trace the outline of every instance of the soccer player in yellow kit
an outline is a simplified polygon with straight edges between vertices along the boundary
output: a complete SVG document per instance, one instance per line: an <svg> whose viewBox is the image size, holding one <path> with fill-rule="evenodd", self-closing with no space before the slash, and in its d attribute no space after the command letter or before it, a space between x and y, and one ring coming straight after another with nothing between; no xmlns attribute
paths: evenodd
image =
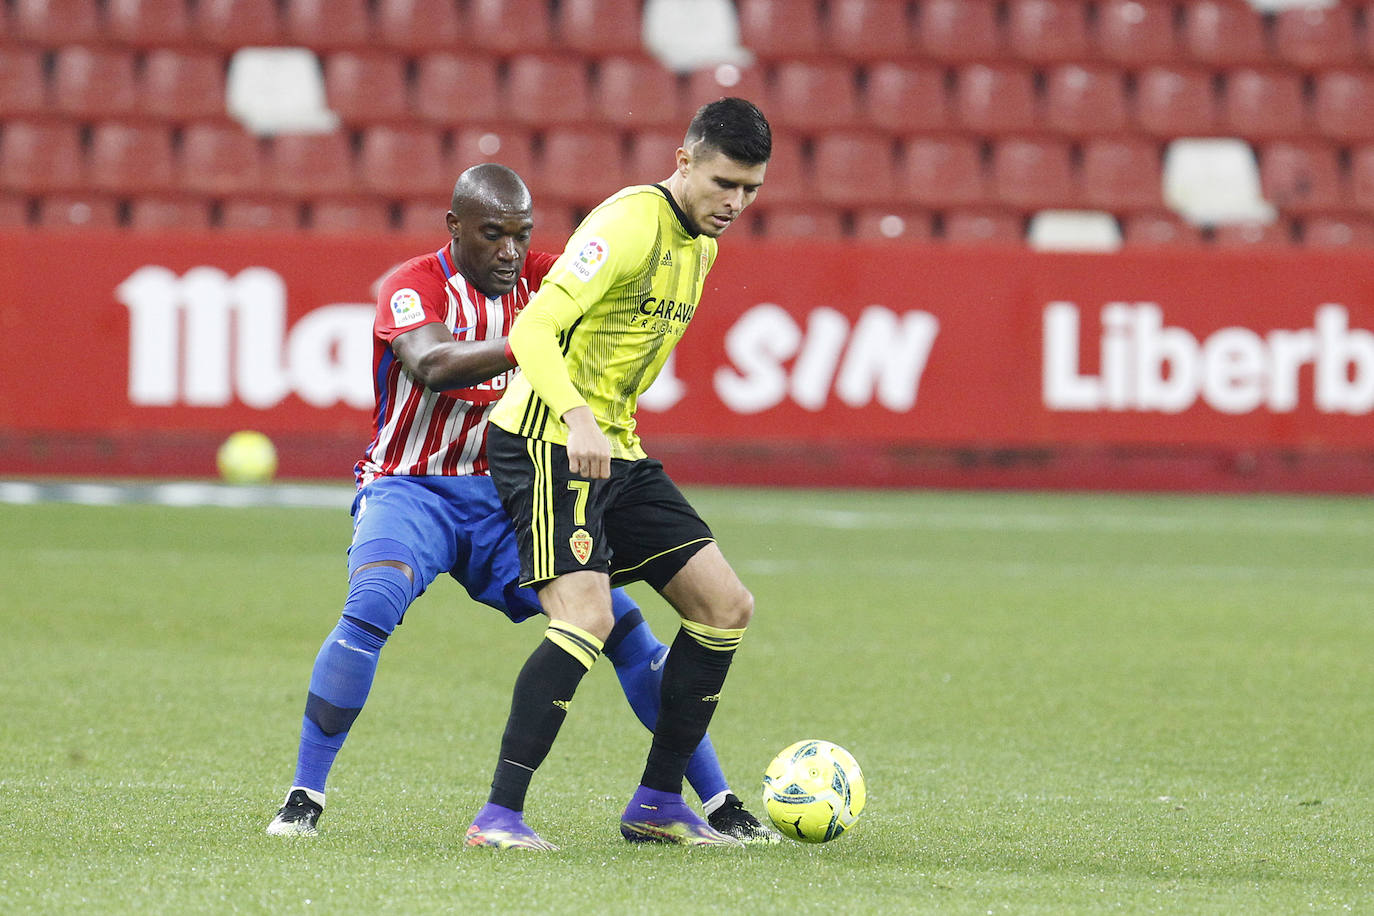
<svg viewBox="0 0 1374 916"><path fill-rule="evenodd" d="M634 429L637 398L651 385L691 320L718 249L716 240L758 194L771 153L771 129L761 112L745 99L725 98L701 107L690 123L672 175L661 183L624 188L589 214L510 331L509 345L522 369L492 413L488 449L492 477L518 536L523 584L535 588L550 620L543 639L519 673L488 802L467 831L468 845L534 849L555 848L524 824L523 807L530 779L551 748L579 682L598 657L612 625L610 587L645 580L677 610L682 623L663 668L661 708L641 782L622 816L621 833L627 840L696 845L734 845L740 841L715 831L685 803L681 793L685 763L707 730L734 654L753 612L753 601L701 520L656 460L648 458Z"/></svg>

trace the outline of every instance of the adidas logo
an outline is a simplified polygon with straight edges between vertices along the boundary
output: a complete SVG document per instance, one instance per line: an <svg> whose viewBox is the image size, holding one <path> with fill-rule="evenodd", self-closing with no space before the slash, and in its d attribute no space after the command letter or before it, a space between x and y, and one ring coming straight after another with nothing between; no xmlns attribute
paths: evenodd
<svg viewBox="0 0 1374 916"><path fill-rule="evenodd" d="M673 262L672 260L671 251L665 251L660 261L660 266L671 267Z"/></svg>

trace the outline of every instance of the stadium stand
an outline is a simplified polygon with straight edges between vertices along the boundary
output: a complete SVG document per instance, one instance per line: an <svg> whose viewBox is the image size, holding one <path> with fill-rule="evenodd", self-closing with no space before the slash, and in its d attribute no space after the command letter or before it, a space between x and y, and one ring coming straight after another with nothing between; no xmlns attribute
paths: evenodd
<svg viewBox="0 0 1374 916"><path fill-rule="evenodd" d="M1089 55L1089 41L1086 5L1078 0L1008 0L1006 17L1006 47L1012 56L1031 63L1045 64L1086 59Z"/></svg>
<svg viewBox="0 0 1374 916"><path fill-rule="evenodd" d="M1175 5L1164 0L1104 0L1096 6L1094 45L1101 56L1120 65L1134 66L1172 61L1179 56L1179 39L1175 26Z"/></svg>
<svg viewBox="0 0 1374 916"><path fill-rule="evenodd" d="M285 0L283 11L283 40L286 44L309 48L322 53L338 50L349 50L367 47L373 42L373 35L368 0Z"/></svg>
<svg viewBox="0 0 1374 916"><path fill-rule="evenodd" d="M820 56L824 48L820 4L814 0L737 0L742 45L766 60Z"/></svg>
<svg viewBox="0 0 1374 916"><path fill-rule="evenodd" d="M146 117L174 124L179 124L227 117L227 60L221 52L158 48L147 52L139 84L139 113Z"/></svg>
<svg viewBox="0 0 1374 916"><path fill-rule="evenodd" d="M1002 51L996 3L991 0L928 0L918 6L916 33L917 52L922 56L943 62L960 63L999 60Z"/></svg>
<svg viewBox="0 0 1374 916"><path fill-rule="evenodd" d="M380 46L398 52L398 56L428 52L450 50L467 41L460 15L460 7L456 0L379 0L376 7L375 33Z"/></svg>
<svg viewBox="0 0 1374 916"><path fill-rule="evenodd" d="M107 36L123 45L139 48L173 48L182 46L191 39L191 16L185 0L106 0L104 24ZM173 211L168 210L163 215L171 215Z"/></svg>
<svg viewBox="0 0 1374 916"><path fill-rule="evenodd" d="M1045 81L1044 123L1053 130L1071 136L1086 136L1121 133L1128 128L1128 111L1125 75L1114 69L1073 63L1056 66L1048 72Z"/></svg>
<svg viewBox="0 0 1374 916"><path fill-rule="evenodd" d="M409 108L423 120L440 128L454 127L475 120L490 120L499 118L501 113L499 59L478 52L458 51L435 51L423 55L415 63L415 75L409 90Z"/></svg>
<svg viewBox="0 0 1374 916"><path fill-rule="evenodd" d="M910 7L904 0L830 0L823 38L825 50L847 61L862 63L900 60L910 54L913 34Z"/></svg>
<svg viewBox="0 0 1374 916"><path fill-rule="evenodd" d="M117 49L78 45L60 47L53 55L50 102L52 112L77 119L124 116L132 112L137 104L135 60L132 55Z"/></svg>

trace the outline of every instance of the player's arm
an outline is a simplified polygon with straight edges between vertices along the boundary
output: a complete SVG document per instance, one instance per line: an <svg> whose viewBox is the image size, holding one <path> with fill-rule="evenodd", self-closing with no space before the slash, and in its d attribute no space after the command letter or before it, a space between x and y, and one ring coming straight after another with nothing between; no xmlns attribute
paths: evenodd
<svg viewBox="0 0 1374 916"><path fill-rule="evenodd" d="M391 342L392 348L405 370L428 389L438 391L471 387L507 371L514 366L507 352L505 338L480 341L455 341L448 328L442 322L430 322L396 336Z"/></svg>

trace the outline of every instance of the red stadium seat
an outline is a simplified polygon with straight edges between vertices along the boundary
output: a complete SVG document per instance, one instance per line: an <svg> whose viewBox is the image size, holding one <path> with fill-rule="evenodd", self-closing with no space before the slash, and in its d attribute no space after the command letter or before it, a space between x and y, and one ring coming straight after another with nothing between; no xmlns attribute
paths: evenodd
<svg viewBox="0 0 1374 916"><path fill-rule="evenodd" d="M957 123L966 129L992 134L1034 130L1038 126L1039 116L1031 70L1019 67L973 64L960 69L957 76L954 104Z"/></svg>
<svg viewBox="0 0 1374 916"><path fill-rule="evenodd" d="M497 118L501 115L499 65L497 58L474 53L440 51L424 55L417 60L410 107L426 122L447 126Z"/></svg>
<svg viewBox="0 0 1374 916"><path fill-rule="evenodd" d="M631 54L640 51L642 46L640 3L625 3L621 0L560 0L556 7L554 23L554 34L559 45L592 56Z"/></svg>
<svg viewBox="0 0 1374 916"><path fill-rule="evenodd" d="M230 231L275 231L290 232L298 230L301 225L301 205L293 201L266 198L236 197L225 200L219 214L219 228ZM378 229L384 231L387 227L383 225Z"/></svg>
<svg viewBox="0 0 1374 916"><path fill-rule="evenodd" d="M1125 79L1119 71L1065 63L1047 73L1045 97L1045 124L1055 131L1073 136L1087 136L1122 132L1128 128L1128 112Z"/></svg>
<svg viewBox="0 0 1374 916"><path fill-rule="evenodd" d="M462 127L456 134L450 159L451 184L465 168L485 162L495 162L505 165L525 177L534 174L533 142L530 132L505 122L495 122L488 125L469 124Z"/></svg>
<svg viewBox="0 0 1374 916"><path fill-rule="evenodd" d="M524 54L510 59L507 80L507 116L516 122L541 127L551 124L579 124L588 120L592 113L588 84L587 65L583 57Z"/></svg>
<svg viewBox="0 0 1374 916"><path fill-rule="evenodd" d="M1141 138L1104 138L1087 141L1082 149L1081 179L1084 204L1089 207L1114 212L1130 210L1161 210L1164 206L1162 195L1162 156L1157 142Z"/></svg>
<svg viewBox="0 0 1374 916"><path fill-rule="evenodd" d="M1001 58L1002 50L999 34L997 6L995 0L928 0L918 5L916 36L917 51L922 55L941 61L956 63L997 60Z"/></svg>
<svg viewBox="0 0 1374 916"><path fill-rule="evenodd" d="M1220 224L1212 228L1212 241L1216 246L1226 248L1281 248L1292 247L1295 243L1293 225L1286 220L1278 219L1269 223L1245 222Z"/></svg>
<svg viewBox="0 0 1374 916"><path fill-rule="evenodd" d="M953 210L945 215L941 236L945 242L956 245L1019 245L1023 243L1025 231L1025 219L1021 214L1009 211L987 208Z"/></svg>
<svg viewBox="0 0 1374 916"><path fill-rule="evenodd" d="M1227 77L1222 110L1222 130L1243 138L1254 139L1302 135L1307 129L1302 76L1296 72L1242 68L1230 71Z"/></svg>
<svg viewBox="0 0 1374 916"><path fill-rule="evenodd" d="M1011 56L1035 63L1049 63L1079 60L1089 57L1089 45L1086 6L1079 0L1011 0L1008 4L1006 34L1006 48Z"/></svg>
<svg viewBox="0 0 1374 916"><path fill-rule="evenodd" d="M233 49L242 47L280 44L282 33L276 0L196 0L193 33L199 40L218 47Z"/></svg>
<svg viewBox="0 0 1374 916"><path fill-rule="evenodd" d="M54 55L51 99L55 112L78 118L115 117L128 114L135 109L138 99L133 53L120 50L73 45L62 48Z"/></svg>
<svg viewBox="0 0 1374 916"><path fill-rule="evenodd" d="M139 113L167 121L184 122L226 117L226 60L220 52L181 51L159 48L149 52L145 58L140 84Z"/></svg>
<svg viewBox="0 0 1374 916"><path fill-rule="evenodd" d="M1175 61L1180 54L1174 20L1174 4L1165 0L1103 0L1097 7L1095 42L1098 52L1109 60L1132 65Z"/></svg>
<svg viewBox="0 0 1374 916"><path fill-rule="evenodd" d="M1003 204L1028 210L1053 209L1071 209L1078 205L1080 195L1072 165L1071 152L1068 144L1056 141L1008 138L999 141L993 149L991 165L992 188L994 199Z"/></svg>
<svg viewBox="0 0 1374 916"><path fill-rule="evenodd" d="M533 212L534 228L532 234L532 249L557 253L562 251L580 220L582 214L574 208L555 203L545 206L536 202Z"/></svg>
<svg viewBox="0 0 1374 916"><path fill-rule="evenodd" d="M107 0L105 8L105 24L108 37L120 43L143 48L176 47L187 42L191 34L191 20L186 0Z"/></svg>
<svg viewBox="0 0 1374 916"><path fill-rule="evenodd" d="M314 200L308 205L305 225L312 232L329 235L369 235L389 231L391 227L390 207L386 202L375 198L350 197L346 198L326 198Z"/></svg>
<svg viewBox="0 0 1374 916"><path fill-rule="evenodd" d="M814 141L812 179L817 199L838 205L854 204L863 205L890 202L896 190L893 140L886 134L860 134L850 131L823 134Z"/></svg>
<svg viewBox="0 0 1374 916"><path fill-rule="evenodd" d="M844 237L843 218L839 210L820 204L799 203L772 205L747 210L744 219L756 219L761 226L763 236L774 239L810 238L824 240L834 240Z"/></svg>
<svg viewBox="0 0 1374 916"><path fill-rule="evenodd" d="M754 100L767 100L768 90L764 72L759 66L742 69L733 65L724 65L716 68L704 68L693 72L688 77L685 100L688 111L693 112L700 106L726 96L736 96Z"/></svg>
<svg viewBox="0 0 1374 916"><path fill-rule="evenodd" d="M0 47L0 119L45 113L49 109L45 85L43 54L39 49L7 45Z"/></svg>
<svg viewBox="0 0 1374 916"><path fill-rule="evenodd" d="M255 191L262 185L262 157L257 139L239 127L210 123L188 125L183 133L178 166L180 187L190 191L210 195L230 195Z"/></svg>
<svg viewBox="0 0 1374 916"><path fill-rule="evenodd" d="M201 231L210 229L210 205L205 199L176 196L144 196L133 198L129 203L128 227L136 231Z"/></svg>
<svg viewBox="0 0 1374 916"><path fill-rule="evenodd" d="M470 0L467 11L467 28L483 50L492 53L524 53L541 51L554 48L548 0Z"/></svg>
<svg viewBox="0 0 1374 916"><path fill-rule="evenodd" d="M949 128L951 121L943 71L937 68L891 61L879 61L869 69L862 98L862 109L865 122L873 127L896 133L937 131Z"/></svg>
<svg viewBox="0 0 1374 916"><path fill-rule="evenodd" d="M1374 212L1374 144L1367 144L1351 150L1350 167L1350 176L1351 202L1353 206L1365 212Z"/></svg>
<svg viewBox="0 0 1374 916"><path fill-rule="evenodd" d="M48 46L98 42L103 36L98 0L14 0L11 25L13 34L22 40Z"/></svg>
<svg viewBox="0 0 1374 916"><path fill-rule="evenodd" d="M1344 142L1374 139L1374 74L1367 70L1329 70L1317 76L1313 103L1313 118L1316 128L1322 135Z"/></svg>
<svg viewBox="0 0 1374 916"><path fill-rule="evenodd" d="M930 241L933 236L933 221L930 213L923 210L887 207L861 208L854 216L854 237L865 242L898 241Z"/></svg>
<svg viewBox="0 0 1374 916"><path fill-rule="evenodd" d="M850 61L863 62L881 62L908 56L914 51L914 36L908 5L904 0L830 0L824 38L830 52Z"/></svg>
<svg viewBox="0 0 1374 916"><path fill-rule="evenodd" d="M764 186L759 197L768 203L795 203L815 200L816 192L813 181L813 172L807 167L800 135L787 132L774 133L772 155L765 174ZM670 160L667 168L654 173L658 181L671 172L674 162Z"/></svg>
<svg viewBox="0 0 1374 916"><path fill-rule="evenodd" d="M971 138L917 137L907 142L898 159L896 199L923 207L934 208L982 203L989 198L981 145Z"/></svg>
<svg viewBox="0 0 1374 916"><path fill-rule="evenodd" d="M765 60L784 58L806 57L820 54L823 50L821 13L816 0L737 0L740 25L741 44Z"/></svg>
<svg viewBox="0 0 1374 916"><path fill-rule="evenodd" d="M1374 248L1374 219L1364 216L1349 214L1338 215L1330 214L1318 214L1305 221L1302 234L1303 246L1317 248Z"/></svg>
<svg viewBox="0 0 1374 916"><path fill-rule="evenodd" d="M1233 0L1188 0L1182 7L1181 48L1184 56L1200 64L1211 66L1231 66L1263 63L1269 58L1263 16L1247 3L1238 3Z"/></svg>
<svg viewBox="0 0 1374 916"><path fill-rule="evenodd" d="M79 124L72 122L31 121L8 121L0 129L0 188L32 194L44 194L71 190L84 186L85 181Z"/></svg>
<svg viewBox="0 0 1374 916"><path fill-rule="evenodd" d="M87 174L92 187L98 190L124 194L171 190L176 180L172 129L165 125L137 125L122 123L99 123L91 129Z"/></svg>
<svg viewBox="0 0 1374 916"><path fill-rule="evenodd" d="M1340 166L1336 148L1310 141L1293 142L1277 141L1262 147L1259 152L1259 163L1262 195L1284 213L1305 213L1342 208L1346 206Z"/></svg>
<svg viewBox="0 0 1374 916"><path fill-rule="evenodd" d="M622 169L622 152L619 135L597 128L563 128L549 131L544 138L543 149L534 174L525 176L535 201L562 200L587 208L594 206L625 185Z"/></svg>
<svg viewBox="0 0 1374 916"><path fill-rule="evenodd" d="M325 134L281 134L271 140L265 161L265 184L271 190L299 197L348 194L356 188L358 181L353 168L351 143L346 133L336 132Z"/></svg>
<svg viewBox="0 0 1374 916"><path fill-rule="evenodd" d="M356 169L363 188L378 194L399 197L434 195L439 200L451 190L455 178L445 161L441 135L431 129L384 125L375 125L364 132Z"/></svg>
<svg viewBox="0 0 1374 916"><path fill-rule="evenodd" d="M1273 34L1275 52L1279 60L1299 68L1312 68L1350 64L1357 60L1357 47L1354 11L1350 5L1337 5L1327 6L1306 5L1281 9L1275 13Z"/></svg>
<svg viewBox="0 0 1374 916"><path fill-rule="evenodd" d="M119 228L120 222L118 201L114 198L95 193L77 192L64 192L43 197L39 200L37 226L46 229L68 230L72 229L111 230Z"/></svg>
<svg viewBox="0 0 1374 916"><path fill-rule="evenodd" d="M21 228L30 224L30 202L26 196L12 193L0 192L0 228L9 229Z"/></svg>
<svg viewBox="0 0 1374 916"><path fill-rule="evenodd" d="M379 0L375 14L375 29L378 42L400 55L433 51L450 50L462 44L480 44L473 40L474 36L465 33L457 0Z"/></svg>
<svg viewBox="0 0 1374 916"><path fill-rule="evenodd" d="M284 40L288 44L311 48L319 53L343 49L360 49L369 46L372 40L368 0L286 0L283 14Z"/></svg>
<svg viewBox="0 0 1374 916"><path fill-rule="evenodd" d="M324 61L324 75L326 98L330 108L347 124L366 125L382 121L401 121L408 117L408 92L406 78L406 63L404 57L384 52L360 52L340 51L327 55Z"/></svg>
<svg viewBox="0 0 1374 916"><path fill-rule="evenodd" d="M1138 74L1136 94L1136 117L1141 129L1152 135L1161 137L1208 136L1217 131L1218 105L1211 75L1208 71L1155 65Z"/></svg>
<svg viewBox="0 0 1374 916"><path fill-rule="evenodd" d="M679 125L685 127L677 76L652 58L636 56L614 56L600 60L597 67L597 77L592 98L594 113L598 119L622 127L632 127L637 130Z"/></svg>
<svg viewBox="0 0 1374 916"><path fill-rule="evenodd" d="M1124 247L1158 247L1179 246L1194 247L1203 244L1202 234L1199 228L1170 213L1159 212L1155 213L1126 214L1120 219Z"/></svg>
<svg viewBox="0 0 1374 916"><path fill-rule="evenodd" d="M675 167L675 152L683 144L684 130L660 129L630 132L627 139L628 146L624 159L624 171L627 183L659 183L670 175ZM774 162L770 161L765 180L766 194L772 196L774 173L773 168ZM779 138L775 137L775 160L777 155L777 145Z"/></svg>
<svg viewBox="0 0 1374 916"><path fill-rule="evenodd" d="M834 61L784 61L775 66L772 91L768 99L768 118L772 124L802 130L818 130L854 124L859 108L858 91L851 65Z"/></svg>

